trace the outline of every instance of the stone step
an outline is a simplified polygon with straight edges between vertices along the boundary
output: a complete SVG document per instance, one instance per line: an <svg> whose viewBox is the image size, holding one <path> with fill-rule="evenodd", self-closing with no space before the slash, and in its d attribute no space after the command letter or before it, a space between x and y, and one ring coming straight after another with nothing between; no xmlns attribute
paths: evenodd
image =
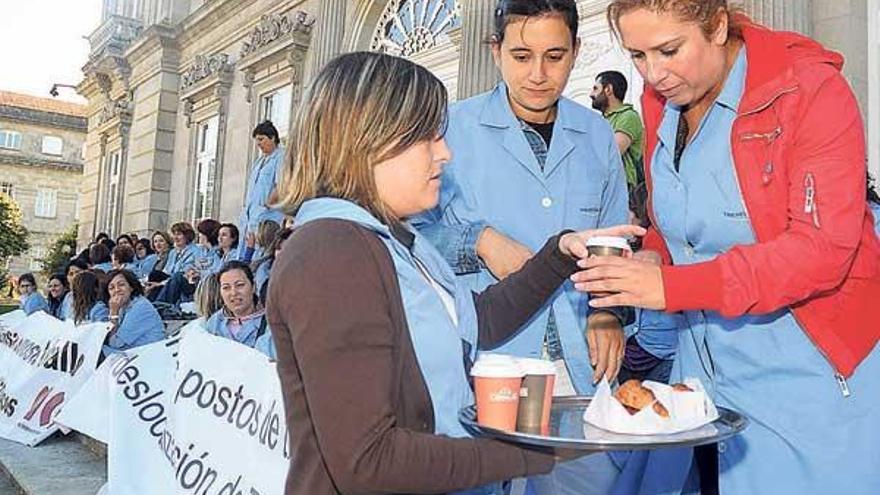
<svg viewBox="0 0 880 495"><path fill-rule="evenodd" d="M107 469L106 458L95 454L83 442L72 436L60 436L56 435L35 447L28 447L11 441L0 439L0 470L11 482L15 490L9 493L28 495L95 495L105 482ZM6 494L0 484L0 494Z"/></svg>

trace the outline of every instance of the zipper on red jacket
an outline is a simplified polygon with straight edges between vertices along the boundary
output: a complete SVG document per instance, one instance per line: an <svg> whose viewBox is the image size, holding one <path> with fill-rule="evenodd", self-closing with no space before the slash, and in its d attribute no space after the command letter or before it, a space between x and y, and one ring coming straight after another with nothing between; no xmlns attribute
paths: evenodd
<svg viewBox="0 0 880 495"><path fill-rule="evenodd" d="M782 126L778 126L773 130L766 133L747 133L740 136L741 141L747 141L759 139L763 139L768 141L768 143L772 143L776 139L782 134Z"/></svg>
<svg viewBox="0 0 880 495"><path fill-rule="evenodd" d="M812 173L808 172L805 176L804 183L805 198L804 207L804 214L811 214L813 226L817 229L821 228L819 217L818 206L816 194L816 186L814 177Z"/></svg>

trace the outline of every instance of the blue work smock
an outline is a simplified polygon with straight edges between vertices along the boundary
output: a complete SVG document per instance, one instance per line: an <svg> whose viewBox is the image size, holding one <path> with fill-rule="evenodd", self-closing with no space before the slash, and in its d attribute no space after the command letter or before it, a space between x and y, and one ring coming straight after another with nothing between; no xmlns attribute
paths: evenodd
<svg viewBox="0 0 880 495"><path fill-rule="evenodd" d="M26 315L30 315L38 311L43 311L48 314L50 311L46 299L36 290L30 294L21 296L20 303L20 308Z"/></svg>
<svg viewBox="0 0 880 495"><path fill-rule="evenodd" d="M833 368L807 336L788 307L769 314L727 318L714 311L685 311L686 322L670 381L679 382L686 377L700 378L716 404L743 412L751 422L744 432L719 444L720 493L736 495L831 493L880 494L880 428L877 421L880 405L880 351L875 348L848 381L838 381ZM679 172L673 162L679 109L668 103L658 132L660 140L653 159L653 207L657 228L668 245L674 264L685 265L708 261L737 245L755 244L756 238L739 188L731 153L730 138L745 83L747 60L743 49L715 103L710 108L681 157ZM650 452L641 486L627 488L620 493L666 494L683 492L693 485L692 450L675 449Z"/></svg>
<svg viewBox="0 0 880 495"><path fill-rule="evenodd" d="M260 310L249 316L239 319L229 315L225 309L220 309L212 315L206 322L205 329L210 334L229 339L256 350L262 353L271 359L276 359L276 352L271 332L264 310ZM239 328L234 331L234 323L238 320Z"/></svg>
<svg viewBox="0 0 880 495"><path fill-rule="evenodd" d="M488 225L536 252L552 236L565 229L580 230L624 224L628 222L628 200L623 166L610 126L602 116L566 98L560 98L551 142L542 167L508 101L506 84L500 83L494 90L451 106L446 139L452 152L452 161L445 167L439 207L417 219L416 226L436 244L439 250L453 266L463 258L462 245L470 252L481 228ZM563 355L575 389L582 395L593 391L591 366L585 339L587 296L575 291L570 281L529 321L517 335L493 351L529 357L541 357L551 306ZM463 274L472 290L479 292L497 281L485 266L478 266L475 273ZM441 239L431 233L431 227L438 224L458 229L462 237Z"/></svg>
<svg viewBox="0 0 880 495"><path fill-rule="evenodd" d="M142 296L134 296L120 312L116 330L111 334L103 348L103 353L107 355L159 341L164 338L164 324L159 314L150 301Z"/></svg>
<svg viewBox="0 0 880 495"><path fill-rule="evenodd" d="M178 273L183 273L189 268L195 265L196 260L200 253L201 249L197 244L190 243L181 248L172 247L168 253L168 257L163 270L166 274L171 275Z"/></svg>
<svg viewBox="0 0 880 495"><path fill-rule="evenodd" d="M260 154L253 163L249 174L245 201L239 217L238 227L240 232L238 248L240 252L244 251L245 244L249 233L256 233L259 223L264 220L272 220L280 224L282 223L284 216L279 210L270 208L267 204L272 191L276 189L285 154L284 148L279 146L269 155Z"/></svg>

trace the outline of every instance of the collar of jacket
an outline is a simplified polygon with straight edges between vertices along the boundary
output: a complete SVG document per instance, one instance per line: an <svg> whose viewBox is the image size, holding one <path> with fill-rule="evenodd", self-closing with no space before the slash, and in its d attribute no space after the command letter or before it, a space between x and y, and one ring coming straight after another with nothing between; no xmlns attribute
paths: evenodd
<svg viewBox="0 0 880 495"><path fill-rule="evenodd" d="M480 116L480 124L491 127L520 129L520 121L514 113L508 99L508 88L504 82L499 82L490 94L483 107ZM588 121L582 117L585 113L575 111L576 102L561 96L557 102L558 111L555 122L556 126L581 133L587 133L590 126Z"/></svg>

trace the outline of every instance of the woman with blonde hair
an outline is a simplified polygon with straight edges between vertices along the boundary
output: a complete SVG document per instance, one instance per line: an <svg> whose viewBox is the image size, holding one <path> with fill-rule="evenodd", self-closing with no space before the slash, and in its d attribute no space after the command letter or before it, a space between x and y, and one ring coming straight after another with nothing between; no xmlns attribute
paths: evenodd
<svg viewBox="0 0 880 495"><path fill-rule="evenodd" d="M223 307L223 302L221 297L218 277L216 273L212 273L201 279L194 293L194 300L197 313L199 317L207 319L216 312Z"/></svg>
<svg viewBox="0 0 880 495"><path fill-rule="evenodd" d="M404 59L376 53L350 53L331 61L318 75L299 111L280 193L282 210L296 214L295 230L276 259L269 287L268 312L275 342L292 450L286 493L440 493L471 490L510 478L549 472L555 462L552 456L491 440L471 438L458 421L458 410L474 402L467 371L478 350L510 337L563 284L575 269L575 257L585 256L585 237L599 232L621 235L643 233L639 227L625 226L593 232L555 234L521 270L477 295L458 282L445 260L406 220L437 205L443 166L451 156L443 138L448 97L442 83L426 69Z"/></svg>
<svg viewBox="0 0 880 495"><path fill-rule="evenodd" d="M657 252L657 264L595 257L582 263L589 269L576 275L580 290L613 294L591 300L591 306L626 305L685 314L671 381L690 375L701 379L718 404L741 411L751 420L745 432L718 445L718 455L697 456L693 464L690 451L652 451L652 462L664 457L668 463L648 464L644 493L677 493L691 480L698 466L703 487L720 473L721 494L880 493L877 416L880 411L880 327L874 317L880 294L880 248L866 201L864 128L855 97L841 72L843 58L800 34L767 30L731 10L726 0L612 0L608 8L608 21L646 82L642 103L647 139L644 159L652 226L643 245Z"/></svg>

